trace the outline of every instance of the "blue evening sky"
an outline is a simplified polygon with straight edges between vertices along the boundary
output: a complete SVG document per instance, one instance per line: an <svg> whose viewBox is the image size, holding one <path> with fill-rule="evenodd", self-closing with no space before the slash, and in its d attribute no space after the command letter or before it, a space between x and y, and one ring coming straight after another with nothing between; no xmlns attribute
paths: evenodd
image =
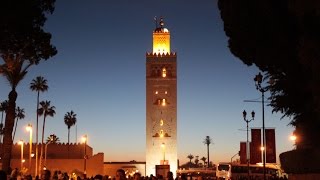
<svg viewBox="0 0 320 180"><path fill-rule="evenodd" d="M89 138L89 145L94 148L94 153L104 152L105 161L145 161L145 127L146 107L145 54L152 51L152 32L155 27L154 16L163 16L165 23L171 34L171 50L178 53L178 157L181 163L188 161L187 155L191 154L206 157L206 147L203 143L203 139L208 135L212 138L214 144L210 145L210 159L215 163L222 161L230 161L231 157L239 151L239 141L246 141L246 124L242 116L242 110L256 111L256 119L250 123L250 127L262 127L261 103L244 102L244 100L261 100L261 94L255 88L253 78L259 71L256 67L244 65L241 61L232 55L228 48L227 38L223 30L223 23L220 16L216 0L163 0L159 1L153 0L99 0L83 1L70 0L66 1L57 1L54 14L48 17L45 29L53 34L52 43L58 48L58 55L32 68L17 89L18 95L17 105L25 109L26 117L19 122L16 140L22 139L28 142L28 135L23 128L29 123L35 124L36 92L32 92L29 88L31 80L40 75L48 79L49 91L40 95L41 100L50 100L52 105L56 106L56 114L53 118L49 117L46 122L45 138L54 133L60 138L61 142L67 142L67 127L64 123L64 115L72 109L77 115L77 129L74 125L71 129L71 142L80 141L82 135L87 134ZM289 141L289 137L293 130L287 118L280 120L281 114L271 114L271 107L266 107L265 122L266 127L276 127L276 136L277 154L293 149L293 143ZM2 76L0 82L0 101L6 99L10 89L8 84ZM42 117L38 126L42 127Z"/></svg>

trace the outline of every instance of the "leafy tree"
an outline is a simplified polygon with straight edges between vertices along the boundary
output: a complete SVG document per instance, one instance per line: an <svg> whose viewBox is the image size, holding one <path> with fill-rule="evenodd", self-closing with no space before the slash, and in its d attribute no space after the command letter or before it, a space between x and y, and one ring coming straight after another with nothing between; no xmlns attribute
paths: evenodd
<svg viewBox="0 0 320 180"><path fill-rule="evenodd" d="M0 103L1 118L0 129L0 143L2 143L2 137L4 132L3 117L5 112L6 112L8 104L8 101L6 100Z"/></svg>
<svg viewBox="0 0 320 180"><path fill-rule="evenodd" d="M68 143L69 145L70 135L70 128L74 125L75 125L77 120L76 115L72 110L71 111L66 113L64 117L64 121L68 128Z"/></svg>
<svg viewBox="0 0 320 180"><path fill-rule="evenodd" d="M209 163L209 146L212 142L212 138L211 140L210 136L206 136L206 137L203 142L206 146L207 144L207 157ZM208 166L209 168L209 164L208 162Z"/></svg>
<svg viewBox="0 0 320 180"><path fill-rule="evenodd" d="M3 143L2 169L8 173L11 159L12 143L12 135L15 118L16 101L18 96L16 89L18 85L26 75L30 67L39 64L41 60L46 60L53 56L57 53L55 47L51 45L51 34L44 31L43 27L47 19L46 15L53 12L55 0L32 0L28 1L20 0L5 0L0 2L0 55L2 62L0 62L0 75L4 77L8 82L11 88L11 90L8 95L8 107L5 120L5 127Z"/></svg>
<svg viewBox="0 0 320 180"><path fill-rule="evenodd" d="M320 55L320 1L279 1L275 0L267 1L260 1L246 0L242 1L234 0L219 0L218 4L221 16L224 22L224 29L226 34L229 38L229 47L232 53L248 66L255 65L266 75L267 79L274 79L274 84L265 86L270 90L271 95L268 99L272 102L269 105L273 108L273 112L281 112L285 116L290 118L290 124L295 127L295 132L299 140L296 141L297 149L312 148L320 148L320 142L318 138L320 134L320 63L319 59Z"/></svg>
<svg viewBox="0 0 320 180"><path fill-rule="evenodd" d="M39 150L38 144L39 130L38 126L39 122L39 116L37 112L39 108L39 102L40 92L44 92L48 90L47 80L43 77L41 76L37 76L35 79L34 78L30 84L30 89L37 92L37 98L36 115L36 163L35 168L37 173L38 163L38 148Z"/></svg>
<svg viewBox="0 0 320 180"><path fill-rule="evenodd" d="M39 117L43 115L43 124L42 133L41 150L40 157L39 170L42 169L42 165L43 153L44 139L44 135L45 127L46 117L49 116L53 117L54 116L56 112L55 111L55 106L51 106L50 103L50 101L41 101L40 104L41 107L38 110Z"/></svg>
<svg viewBox="0 0 320 180"><path fill-rule="evenodd" d="M24 119L25 117L25 113L23 107L22 109L18 106L16 109L16 116L15 114L16 118L16 121L14 129L13 137L12 141L14 141L15 136L18 123L19 119Z"/></svg>

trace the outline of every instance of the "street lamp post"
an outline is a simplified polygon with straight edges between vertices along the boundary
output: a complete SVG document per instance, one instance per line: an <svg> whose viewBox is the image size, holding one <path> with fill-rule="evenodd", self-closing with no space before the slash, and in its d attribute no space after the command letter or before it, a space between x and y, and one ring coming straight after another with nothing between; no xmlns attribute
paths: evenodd
<svg viewBox="0 0 320 180"><path fill-rule="evenodd" d="M22 145L21 146L21 163L20 172L23 168L23 161L24 163L23 158L23 150L24 144L23 140L20 140L18 144Z"/></svg>
<svg viewBox="0 0 320 180"><path fill-rule="evenodd" d="M249 166L250 162L250 158L249 149L250 149L248 136L249 136L248 124L253 120L254 120L255 113L253 110L251 113L252 119L247 119L246 117L247 113L244 109L243 113L243 117L245 122L246 122L247 134L246 151L246 156L247 164L248 178L249 180L250 178L250 170Z"/></svg>
<svg viewBox="0 0 320 180"><path fill-rule="evenodd" d="M32 153L32 126L33 125L29 124L28 125L26 128L27 131L29 131L29 170L31 174L31 167Z"/></svg>
<svg viewBox="0 0 320 180"><path fill-rule="evenodd" d="M262 94L262 136L263 148L262 152L263 156L262 158L263 162L263 174L264 180L266 180L266 167L265 169L266 161L266 151L265 133L265 128L264 111L264 94L268 89L268 87L262 87L261 85L263 78L263 77L259 71L259 74L255 76L254 80L255 82L256 89L260 91Z"/></svg>
<svg viewBox="0 0 320 180"><path fill-rule="evenodd" d="M86 151L87 141L87 135L84 135L82 138L82 139L84 143L84 179L86 179L86 173L87 175L86 170L86 165L87 155Z"/></svg>
<svg viewBox="0 0 320 180"><path fill-rule="evenodd" d="M47 147L51 142L52 144L54 140L54 136L56 135L53 134L49 136L50 140L46 143L45 148L45 157L44 166L46 167L47 166L46 161L47 163Z"/></svg>

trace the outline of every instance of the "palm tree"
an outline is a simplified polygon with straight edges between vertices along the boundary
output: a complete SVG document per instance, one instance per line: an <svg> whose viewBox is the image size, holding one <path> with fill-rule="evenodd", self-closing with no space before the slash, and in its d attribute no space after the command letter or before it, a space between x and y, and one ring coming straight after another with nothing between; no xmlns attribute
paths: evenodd
<svg viewBox="0 0 320 180"><path fill-rule="evenodd" d="M50 106L50 101L41 101L40 104L41 107L38 110L39 117L40 116L44 115L42 116L44 117L43 120L42 137L41 146L40 160L39 167L40 167L39 170L43 167L41 167L42 163L43 153L44 135L45 125L46 117L49 116L53 117L55 113L55 106Z"/></svg>
<svg viewBox="0 0 320 180"><path fill-rule="evenodd" d="M76 119L76 115L71 109L71 111L66 113L64 117L64 121L68 128L68 159L69 157L69 146L70 134L70 130L71 126L75 125L76 123L77 117Z"/></svg>
<svg viewBox="0 0 320 180"><path fill-rule="evenodd" d="M189 167L190 169L192 163L191 160L195 157L191 154L190 154L186 157L190 160L189 163Z"/></svg>
<svg viewBox="0 0 320 180"><path fill-rule="evenodd" d="M195 156L195 160L194 161L197 167L198 167L199 161L199 156Z"/></svg>
<svg viewBox="0 0 320 180"><path fill-rule="evenodd" d="M4 129L3 118L5 112L6 112L8 104L8 101L6 100L0 103L1 118L0 129L0 143L2 143L2 137L4 133Z"/></svg>
<svg viewBox="0 0 320 180"><path fill-rule="evenodd" d="M205 166L206 160L208 158L202 157L203 158L199 159L203 161L203 165Z"/></svg>
<svg viewBox="0 0 320 180"><path fill-rule="evenodd" d="M37 92L37 99L36 116L36 171L37 173L38 163L38 124L39 124L38 120L39 116L37 110L38 112L39 106L39 100L40 92L44 92L48 90L47 80L43 77L41 76L37 76L35 79L34 78L30 84L30 89Z"/></svg>
<svg viewBox="0 0 320 180"><path fill-rule="evenodd" d="M206 146L207 144L207 152L208 166L209 168L209 146L212 142L212 138L211 140L210 136L206 136L206 137L203 142Z"/></svg>
<svg viewBox="0 0 320 180"><path fill-rule="evenodd" d="M49 144L58 144L56 143L60 141L58 137L54 134L52 134L48 137L47 138L45 148L45 157L44 166L46 166L47 154L47 148Z"/></svg>
<svg viewBox="0 0 320 180"><path fill-rule="evenodd" d="M54 10L54 1L51 0L47 1L27 1L19 3L23 6L24 17L19 13L11 13L17 11L16 3L13 1L6 1L6 3L1 3L2 18L7 20L5 21L1 21L1 25L0 32L1 36L0 55L2 60L0 66L0 75L6 78L11 89L8 95L8 108L6 113L4 137L3 138L3 145L2 170L8 173L9 172L12 149L12 136L15 119L15 111L18 94L16 90L18 85L23 79L27 73L30 67L37 65L41 62L46 60L55 55L57 52L56 48L51 43L51 34L47 32L44 26L47 19L47 15L52 14Z"/></svg>
<svg viewBox="0 0 320 180"><path fill-rule="evenodd" d="M60 142L59 136L58 138L55 134L51 134L51 135L47 137L46 143L49 144L47 143L56 144L59 142Z"/></svg>
<svg viewBox="0 0 320 180"><path fill-rule="evenodd" d="M31 59L30 61L23 59L20 55L8 53L9 54L4 54L0 52L1 56L5 63L5 64L0 65L0 75L6 78L11 88L8 97L8 105L6 111L5 125L4 129L3 138L3 145L2 170L9 172L10 163L11 159L12 145L13 144L12 137L13 129L15 120L15 116L16 102L18 95L16 89L18 85L23 79L27 73L29 67L34 64Z"/></svg>
<svg viewBox="0 0 320 180"><path fill-rule="evenodd" d="M74 125L75 125L77 120L76 115L72 110L71 111L66 113L64 117L64 121L68 128L68 143L69 145L70 135L70 128Z"/></svg>
<svg viewBox="0 0 320 180"><path fill-rule="evenodd" d="M25 113L23 107L22 109L18 106L16 109L16 119L15 126L14 130L13 137L12 141L14 141L15 136L18 123L19 119L24 119L25 117Z"/></svg>

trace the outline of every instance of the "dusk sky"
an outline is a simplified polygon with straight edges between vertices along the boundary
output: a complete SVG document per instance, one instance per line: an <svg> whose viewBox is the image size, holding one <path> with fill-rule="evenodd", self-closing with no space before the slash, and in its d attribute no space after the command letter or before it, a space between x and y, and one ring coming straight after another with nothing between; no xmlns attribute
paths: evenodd
<svg viewBox="0 0 320 180"><path fill-rule="evenodd" d="M47 18L46 30L52 34L52 42L58 50L58 54L47 61L43 61L40 65L32 67L26 77L17 88L18 96L17 105L25 109L26 115L25 119L19 121L15 141L22 139L28 142L28 134L25 130L25 126L31 122L35 128L36 116L36 92L32 92L29 88L31 80L40 75L48 79L49 91L44 93L40 94L40 100L49 100L56 108L56 116L48 117L46 122L45 137L55 133L62 142L67 142L67 127L64 123L64 115L72 109L77 115L77 125L71 128L71 142L80 142L82 135L88 134L88 144L94 149L94 153L103 152L105 161L145 161L146 127L146 85L145 74L146 52L152 52L152 32L155 28L154 17L163 17L165 24L171 34L171 51L177 52L178 78L178 157L181 163L187 162L188 153L200 157L206 156L206 147L203 143L204 138L209 135L214 142L210 147L210 159L215 163L222 161L229 161L232 156L238 152L240 147L239 142L246 141L246 124L242 116L243 110L256 112L256 119L250 123L250 127L262 127L261 103L253 102L244 102L244 100L261 100L261 93L256 90L253 78L259 71L255 66L248 67L229 52L226 35L223 30L223 25L217 5L217 0L163 0L159 1L151 0L98 0L84 1L68 0L66 1L57 1L54 13ZM293 143L288 140L293 130L289 123L289 118L280 119L283 114L271 114L272 108L265 106L265 126L276 128L277 160L279 153L293 149ZM5 79L0 77L0 101L6 100L10 89ZM39 117L39 127L42 127L43 118ZM41 132L39 128L39 140Z"/></svg>

